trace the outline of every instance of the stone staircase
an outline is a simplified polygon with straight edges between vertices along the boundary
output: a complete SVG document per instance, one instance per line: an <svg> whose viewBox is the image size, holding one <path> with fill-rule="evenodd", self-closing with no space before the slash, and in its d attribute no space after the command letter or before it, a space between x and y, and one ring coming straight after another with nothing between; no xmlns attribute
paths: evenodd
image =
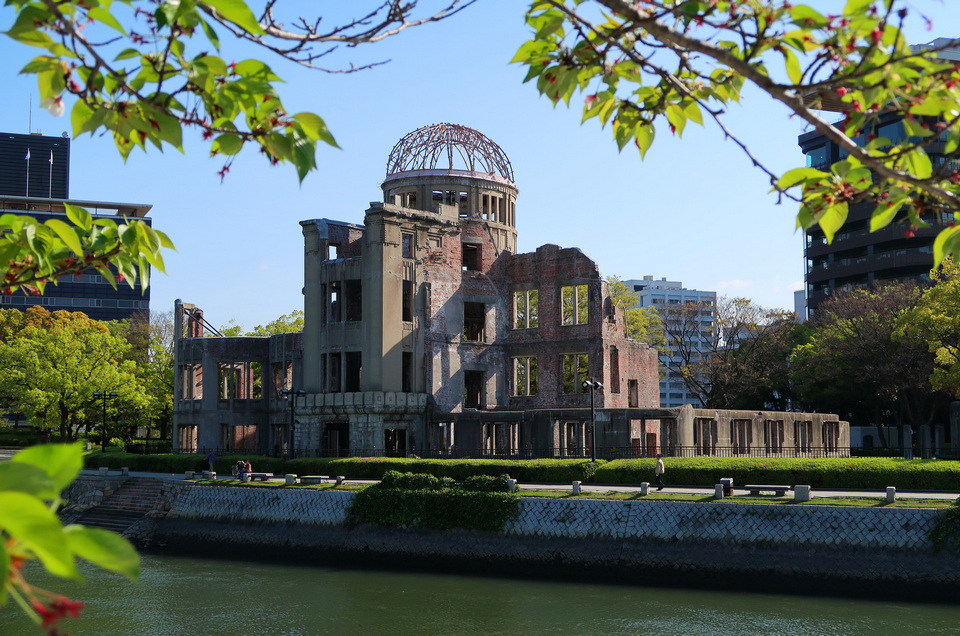
<svg viewBox="0 0 960 636"><path fill-rule="evenodd" d="M163 479L141 478L130 478L114 493L103 500L101 504L88 510L76 522L91 527L106 529L121 533L153 509L160 495L163 483Z"/></svg>

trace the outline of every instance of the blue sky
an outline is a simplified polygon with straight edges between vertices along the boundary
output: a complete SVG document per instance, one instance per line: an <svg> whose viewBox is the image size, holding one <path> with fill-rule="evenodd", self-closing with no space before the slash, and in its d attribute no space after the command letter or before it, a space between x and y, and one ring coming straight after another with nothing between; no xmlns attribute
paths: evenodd
<svg viewBox="0 0 960 636"><path fill-rule="evenodd" d="M110 138L83 136L72 141L71 198L152 204L153 225L169 234L179 250L166 256L167 275L152 278L151 308L168 312L177 297L200 306L213 324L222 325L232 319L248 329L302 307L302 241L299 220L324 217L361 224L369 202L379 200L389 150L403 135L427 124L449 122L476 128L499 144L512 162L520 195L517 203L518 251L527 253L546 243L578 248L598 262L602 273L628 279L648 275L682 281L686 287L751 298L764 307L793 309L793 292L803 286L802 234L795 232L795 204L778 205L764 176L715 126L688 126L681 141L661 132L644 162L631 146L620 155L608 131L594 121L580 126L581 102L555 108L530 85L522 84L525 68L507 63L529 34L523 20L526 4L507 0L481 0L455 17L365 48L344 50L332 60L344 66L389 59L389 64L355 74L324 74L265 58L287 83L280 91L289 112L312 111L324 117L342 149L320 148L317 170L300 185L292 166L270 167L255 151L240 156L222 185L217 174L223 162L210 158L199 138L187 135L184 154L135 151L124 165ZM781 172L804 164L796 140L803 124L758 94L748 91L741 107L733 107L726 121L770 168ZM56 119L37 107L35 79L17 73L36 52L0 37L1 131L23 133L31 130L30 97L33 93L32 131L54 136L71 130L68 117ZM910 4L934 20L931 32L920 19L914 19L907 40L918 43L956 35L960 6L953 0L916 0ZM840 12L843 1L809 2L822 10ZM11 8L2 8L0 24L5 29L14 16ZM313 2L293 2L306 14L317 11Z"/></svg>

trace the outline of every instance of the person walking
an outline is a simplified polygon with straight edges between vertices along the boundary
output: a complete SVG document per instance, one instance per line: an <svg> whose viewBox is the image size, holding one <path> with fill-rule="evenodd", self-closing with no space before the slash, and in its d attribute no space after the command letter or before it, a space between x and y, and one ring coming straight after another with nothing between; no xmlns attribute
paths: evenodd
<svg viewBox="0 0 960 636"><path fill-rule="evenodd" d="M661 454L657 453L655 457L656 457L655 475L658 487L656 491L662 491L664 487L662 477L665 471L664 465Z"/></svg>

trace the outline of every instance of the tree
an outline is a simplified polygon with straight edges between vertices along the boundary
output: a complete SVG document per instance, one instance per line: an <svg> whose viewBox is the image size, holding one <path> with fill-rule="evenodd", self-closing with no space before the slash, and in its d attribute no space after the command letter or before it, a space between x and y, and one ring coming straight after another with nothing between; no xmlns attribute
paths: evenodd
<svg viewBox="0 0 960 636"><path fill-rule="evenodd" d="M639 294L630 289L619 277L611 276L607 278L609 296L613 304L623 309L628 336L639 342L644 342L663 353L667 351L662 321L660 316L654 308L639 307L640 298Z"/></svg>
<svg viewBox="0 0 960 636"><path fill-rule="evenodd" d="M301 181L316 165L317 142L338 146L321 117L311 112L288 113L275 86L283 80L258 58L229 63L219 55L223 35L246 43L268 55L327 72L353 72L373 65L335 69L320 65L337 47L377 42L413 27L440 20L460 11L475 0L451 0L435 12L419 13L416 1L387 0L369 10L357 9L357 18L330 25L321 17L281 16L277 0L264 0L258 17L244 0L123 0L7 0L16 15L5 36L43 51L21 71L37 76L41 105L57 116L69 110L74 136L109 132L124 159L136 147L145 151L148 144L162 150L166 146L182 151L184 129L196 129L210 146L210 154L224 157L221 179L228 173L234 157L248 144L253 144L271 163L292 162ZM71 225L57 219L41 223L28 216L2 215L0 226L0 293L42 293L46 285L94 267L112 283L125 280L133 287L139 273L144 289L148 284L148 264L164 272L160 248L174 248L167 236L141 221L93 220L85 209L67 205L66 214Z"/></svg>
<svg viewBox="0 0 960 636"><path fill-rule="evenodd" d="M127 419L131 426L139 419L147 420L139 424L158 428L160 438L164 439L168 436L172 419L173 384L174 379L173 326L172 312L151 312L147 317L138 315L131 319L107 323L113 333L126 339L131 346L124 358L134 363L137 376L142 382L149 401L149 407L136 413L128 413ZM128 427L124 434L132 436L135 431ZM144 416L139 418L134 415Z"/></svg>
<svg viewBox="0 0 960 636"><path fill-rule="evenodd" d="M929 379L933 389L944 391L955 397L960 397L960 308L960 262L947 258L942 265L942 269L931 271L931 279L935 284L923 292L915 307L905 312L898 320L895 336L899 338L920 339L926 343L930 352L934 355L934 368Z"/></svg>
<svg viewBox="0 0 960 636"><path fill-rule="evenodd" d="M682 378L690 392L696 395L706 408L742 409L785 408L789 405L789 397L786 364L794 340L803 337L795 322L793 313L777 309L769 310L753 303L749 298L720 298L715 306L708 301L669 305L662 309L668 345L674 354L664 359L670 370Z"/></svg>
<svg viewBox="0 0 960 636"><path fill-rule="evenodd" d="M920 297L920 290L913 283L892 283L869 290L857 290L837 295L821 305L812 325L813 333L808 343L797 348L791 357L797 393L807 408L836 413L856 425L876 425L883 444L887 445L885 429L890 426L896 430L904 424L920 425L930 423L945 407L944 395L934 391L929 379L933 371L933 358L924 340L906 335L897 335L898 324L907 316Z"/></svg>
<svg viewBox="0 0 960 636"><path fill-rule="evenodd" d="M56 311L51 313L38 305L27 309L20 329L9 334L0 341L0 392L9 397L13 407L23 412L35 426L58 429L63 440L75 439L78 426L92 425L104 418L104 410L115 412L119 407L137 411L147 406L148 400L141 383L134 373L134 362L123 359L130 346L124 339L111 334L105 325L89 318L81 312ZM104 403L91 397L94 392L116 393L117 397ZM0 314L18 313L18 309L0 310ZM17 321L0 317L0 323L9 324ZM109 416L103 424L110 425Z"/></svg>
<svg viewBox="0 0 960 636"><path fill-rule="evenodd" d="M960 251L960 228L952 222L960 216L960 176L955 168L960 152L960 64L936 57L939 49L911 49L904 39L902 25L915 11L906 0L848 0L839 15L823 15L808 6L781 0L534 0L525 19L534 33L512 59L529 67L526 78L554 103L568 104L577 91L584 95L583 120L597 118L605 127L608 123L620 149L633 142L643 157L653 144L657 122L679 137L688 123L712 119L769 178L775 192L801 203L796 223L805 229L819 224L829 242L843 224L851 202L868 201L875 205L870 230L884 228L901 215L913 227L941 227L934 246L935 265L946 255ZM778 175L763 164L722 120L726 108L739 100L745 85L751 85L837 144L846 155L825 171L806 166ZM899 141L875 135L881 115L900 114L908 135ZM817 112L827 107L843 112L844 120L832 125ZM928 153L934 143L944 162L934 166ZM862 134L866 143L858 145L854 138Z"/></svg>

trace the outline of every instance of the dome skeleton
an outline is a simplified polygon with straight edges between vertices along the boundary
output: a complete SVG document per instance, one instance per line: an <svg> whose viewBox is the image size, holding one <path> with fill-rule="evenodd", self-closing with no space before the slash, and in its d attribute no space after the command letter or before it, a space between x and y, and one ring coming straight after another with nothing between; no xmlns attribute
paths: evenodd
<svg viewBox="0 0 960 636"><path fill-rule="evenodd" d="M509 160L501 148L493 141L481 133L468 127L452 124L442 123L421 128L404 136L393 148L387 161L387 176L407 171L443 169L458 170L454 165L455 153L462 159L467 171L492 174L514 183L513 171ZM447 164L446 168L438 166L443 155L446 155Z"/></svg>

